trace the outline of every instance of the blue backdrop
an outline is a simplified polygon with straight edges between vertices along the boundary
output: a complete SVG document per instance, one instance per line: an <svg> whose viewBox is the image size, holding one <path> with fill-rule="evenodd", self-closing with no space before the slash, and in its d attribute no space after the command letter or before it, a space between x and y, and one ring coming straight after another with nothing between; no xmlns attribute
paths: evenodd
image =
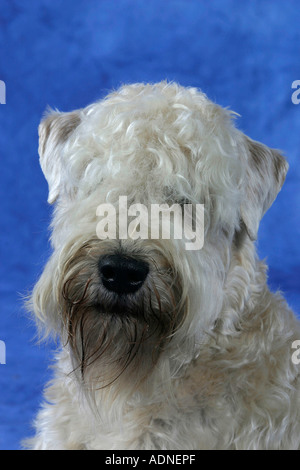
<svg viewBox="0 0 300 470"><path fill-rule="evenodd" d="M0 339L6 343L6 365L0 365L0 449L18 449L20 440L32 432L30 425L39 406L43 385L52 373L48 369L51 345L36 345L34 336L35 328L27 319L22 306L22 296L33 286L49 254L48 227L51 212L47 204L47 186L38 164L37 145L37 129L40 118L47 105L65 111L84 106L106 94L109 89L129 82L175 80L183 85L199 87L221 105L230 107L242 115L237 124L248 135L273 147L283 149L289 160L290 168L286 183L275 204L264 218L260 228L258 246L259 254L268 259L271 288L283 290L292 307L300 311L299 277L300 273L299 221L300 131L300 106L292 103L292 82L300 78L300 0L215 0L210 2L201 0L0 0L0 46L1 50L0 79L6 83L6 104L0 105L0 147L1 157L0 184L0 255Z"/></svg>

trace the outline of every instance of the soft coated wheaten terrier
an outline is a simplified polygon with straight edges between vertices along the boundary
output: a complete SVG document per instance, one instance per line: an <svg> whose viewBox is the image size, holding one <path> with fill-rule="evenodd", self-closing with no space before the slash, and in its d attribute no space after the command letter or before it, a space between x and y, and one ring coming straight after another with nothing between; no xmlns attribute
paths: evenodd
<svg viewBox="0 0 300 470"><path fill-rule="evenodd" d="M288 166L281 153L251 139L233 126L232 119L234 114L218 106L197 90L163 82L153 85L136 84L123 87L97 103L71 113L49 112L39 126L39 149L41 165L49 185L49 203L55 203L51 240L54 251L33 292L30 305L39 325L46 334L55 333L60 339L61 346L57 354L54 379L45 391L45 402L36 419L36 435L26 443L30 449L296 449L300 447L300 401L299 366L292 359L292 344L300 338L300 324L279 293L270 293L266 281L266 265L256 257L255 242L260 220L274 200L284 181ZM200 205L204 208L203 240L200 249L187 249L184 237L124 237L118 231L115 238L97 236L100 204L110 204L120 217L119 200L125 195L130 206L149 208L153 204Z"/></svg>

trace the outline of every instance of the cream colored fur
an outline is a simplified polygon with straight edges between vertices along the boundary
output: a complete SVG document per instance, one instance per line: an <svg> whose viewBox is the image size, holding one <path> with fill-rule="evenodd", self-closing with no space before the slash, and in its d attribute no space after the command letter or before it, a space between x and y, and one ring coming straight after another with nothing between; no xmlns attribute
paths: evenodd
<svg viewBox="0 0 300 470"><path fill-rule="evenodd" d="M44 404L36 419L36 436L26 443L31 449L300 449L300 399L299 366L292 363L292 342L300 338L299 322L279 293L272 294L267 287L265 264L258 259L255 246L259 222L276 197L285 179L288 164L280 153L248 138L233 125L234 113L217 106L198 90L163 82L153 85L138 84L126 86L84 109L68 113L52 112L45 117L39 128L41 165L49 185L49 203L55 203L51 238L53 253L33 292L30 304L42 332L59 335L61 347L57 354L53 380L46 389ZM203 203L205 208L205 236L203 249L197 251L185 251L183 240L100 240L96 238L97 206L105 201L116 205L120 195L126 195L131 203ZM103 308L111 300L101 285L96 264L102 254L121 252L149 262L150 271L144 287L119 315L107 314Z"/></svg>

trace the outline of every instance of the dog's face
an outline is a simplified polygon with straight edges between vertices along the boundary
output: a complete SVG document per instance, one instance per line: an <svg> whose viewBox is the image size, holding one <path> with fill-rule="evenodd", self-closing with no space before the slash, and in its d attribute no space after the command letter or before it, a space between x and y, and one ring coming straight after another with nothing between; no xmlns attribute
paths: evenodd
<svg viewBox="0 0 300 470"><path fill-rule="evenodd" d="M52 238L54 251L33 294L33 305L36 315L48 328L56 330L70 346L75 369L81 370L81 375L101 387L113 383L122 376L134 387L155 369L155 365L160 361L162 374L173 372L193 357L204 335L214 327L224 308L228 308L227 284L236 254L255 239L261 217L274 200L284 181L287 165L280 153L249 139L232 125L232 114L209 101L203 93L173 84L160 83L156 85L133 85L123 87L103 100L84 109L69 113L51 113L41 123L39 128L41 165L49 185L49 203L55 203ZM117 217L122 211L118 205L120 196L127 196L128 205L141 204L148 208L153 204L204 204L204 243L200 250L187 250L184 239L123 238L118 230L115 239L102 239L97 236L98 205L108 203L115 207Z"/></svg>

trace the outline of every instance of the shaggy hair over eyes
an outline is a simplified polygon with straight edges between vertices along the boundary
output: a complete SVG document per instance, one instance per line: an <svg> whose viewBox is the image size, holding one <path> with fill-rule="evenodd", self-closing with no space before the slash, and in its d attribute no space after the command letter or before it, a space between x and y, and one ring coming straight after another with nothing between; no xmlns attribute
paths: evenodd
<svg viewBox="0 0 300 470"><path fill-rule="evenodd" d="M25 444L32 449L114 449L184 450L207 449L300 449L300 367L292 361L293 342L300 339L300 324L280 293L271 293L267 284L267 267L258 257L255 244L261 219L274 201L284 182L289 165L281 152L249 138L235 126L236 114L215 104L196 88L183 88L175 83L126 85L86 108L64 113L48 110L39 127L39 147L40 163L49 187L48 202L54 205L51 233L52 254L31 295L30 308L43 335L55 334L59 339L53 379L45 391L45 401L35 421L36 435ZM204 244L200 250L186 250L185 239L124 238L118 232L115 240L97 236L98 208L100 204L112 204L117 217L122 210L118 205L120 196L126 196L129 204L144 204L149 211L151 204L204 204ZM123 273L118 279L125 283L124 267L143 265L145 272L133 290L118 288L103 275L103 262L113 258Z"/></svg>

